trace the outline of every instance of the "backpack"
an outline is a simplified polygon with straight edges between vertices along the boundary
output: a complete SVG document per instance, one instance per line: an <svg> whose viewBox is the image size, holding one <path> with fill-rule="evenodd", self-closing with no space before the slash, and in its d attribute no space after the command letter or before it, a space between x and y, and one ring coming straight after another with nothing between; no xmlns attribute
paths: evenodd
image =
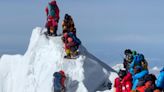
<svg viewBox="0 0 164 92"><path fill-rule="evenodd" d="M139 55L135 55L133 59L134 63L134 66L141 66L141 62L140 57Z"/></svg>
<svg viewBox="0 0 164 92"><path fill-rule="evenodd" d="M49 15L47 16L51 16L55 17L56 15L56 11L55 13L56 7L56 6L49 4L48 5Z"/></svg>
<svg viewBox="0 0 164 92"><path fill-rule="evenodd" d="M133 59L135 63L134 65L137 66L141 66L143 67L142 68L147 67L143 65L143 66L141 65L144 64L146 65L146 62L143 54L137 54L139 55L135 55Z"/></svg>
<svg viewBox="0 0 164 92"><path fill-rule="evenodd" d="M68 35L72 38L73 38L74 41L77 45L78 47L81 43L80 39L75 36L72 32L69 32Z"/></svg>
<svg viewBox="0 0 164 92"><path fill-rule="evenodd" d="M55 72L53 76L54 76L53 85L55 92L59 92L57 91L61 92L64 88L64 85L62 83L63 78L65 78L65 76L64 76L59 72Z"/></svg>
<svg viewBox="0 0 164 92"><path fill-rule="evenodd" d="M76 37L75 42L75 44L76 42L78 47L81 43L80 39Z"/></svg>

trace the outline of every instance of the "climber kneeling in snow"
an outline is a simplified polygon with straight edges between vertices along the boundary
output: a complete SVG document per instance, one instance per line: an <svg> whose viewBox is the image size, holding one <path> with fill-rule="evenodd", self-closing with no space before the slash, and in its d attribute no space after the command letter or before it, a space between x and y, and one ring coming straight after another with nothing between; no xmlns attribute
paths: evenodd
<svg viewBox="0 0 164 92"><path fill-rule="evenodd" d="M72 32L67 32L69 33L64 33L62 40L63 40L65 46L65 50L66 54L65 58L75 58L78 54L79 44L80 46L81 42Z"/></svg>
<svg viewBox="0 0 164 92"><path fill-rule="evenodd" d="M64 71L60 70L62 71L56 72L54 73L53 76L54 77L53 82L53 86L54 92L65 92L65 83L66 77Z"/></svg>
<svg viewBox="0 0 164 92"><path fill-rule="evenodd" d="M76 36L76 30L73 19L70 15L66 14L65 15L63 22L62 21L63 34L67 32L71 32L75 34Z"/></svg>
<svg viewBox="0 0 164 92"><path fill-rule="evenodd" d="M45 33L51 36L53 35L56 36L57 36L58 23L59 19L59 9L56 3L56 0L52 0L48 5L48 7L46 7L46 11L45 9L47 16L47 24L46 22L47 33Z"/></svg>

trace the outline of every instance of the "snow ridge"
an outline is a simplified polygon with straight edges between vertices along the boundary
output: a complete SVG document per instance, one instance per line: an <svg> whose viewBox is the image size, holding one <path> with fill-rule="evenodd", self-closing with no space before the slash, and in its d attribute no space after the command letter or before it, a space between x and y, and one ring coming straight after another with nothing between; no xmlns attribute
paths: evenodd
<svg viewBox="0 0 164 92"><path fill-rule="evenodd" d="M104 63L91 54L82 46L80 46L80 54L78 58L76 59L65 59L63 58L65 54L64 47L63 43L60 36L56 37L48 37L48 38L42 33L47 30L38 27L33 30L28 49L24 55L3 55L0 59L0 92L52 92L52 85L53 73L60 70L64 70L66 74L67 78L66 86L67 90L67 92L93 92L97 91L103 87L102 84L107 81L113 82L116 75L115 71ZM110 90L104 92L114 92ZM108 89L103 89L106 90Z"/></svg>

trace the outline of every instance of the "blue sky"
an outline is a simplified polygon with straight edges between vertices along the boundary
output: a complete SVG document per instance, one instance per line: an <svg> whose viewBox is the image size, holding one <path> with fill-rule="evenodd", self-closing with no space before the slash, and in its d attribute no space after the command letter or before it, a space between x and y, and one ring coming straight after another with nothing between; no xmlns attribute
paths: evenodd
<svg viewBox="0 0 164 92"><path fill-rule="evenodd" d="M57 0L60 9L60 13L61 17L59 26L60 25L62 20L65 13L69 13L73 16L77 30L78 36L82 41L84 46L92 53L102 60L110 65L114 65L114 64L122 62L123 54L124 49L129 48L136 50L141 53L143 53L148 60L150 66L164 66L164 47L164 39L163 41L164 33L164 11L163 13L164 5L163 7L164 1L162 0L157 1L153 0L123 0L125 1L107 0ZM44 27L46 18L45 14L44 9L48 2L48 0L30 0L26 1L18 0L11 1L7 0L4 1L0 0L0 13L1 11L0 18L0 55L5 54L15 54L19 53L21 54L25 53L26 49L27 49L32 29L37 26ZM61 33L61 25L59 27L59 33Z"/></svg>

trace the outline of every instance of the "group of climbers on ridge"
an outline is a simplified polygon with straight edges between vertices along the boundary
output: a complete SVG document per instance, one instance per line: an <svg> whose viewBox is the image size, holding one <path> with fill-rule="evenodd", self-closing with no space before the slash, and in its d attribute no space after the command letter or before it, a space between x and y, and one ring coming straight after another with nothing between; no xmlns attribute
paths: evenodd
<svg viewBox="0 0 164 92"><path fill-rule="evenodd" d="M148 67L148 63L145 58L143 54L138 53L129 49L126 49L124 53L125 55L124 61L123 63L125 70L120 70L118 74L120 76L115 79L114 88L115 86L115 92L162 92L163 89L164 91L164 68L162 69L158 78L156 78L154 74L149 74ZM62 40L64 44L64 47L66 54L64 57L69 59L76 58L77 55L78 57L79 51L79 47L81 43L80 39L78 38L76 34L76 30L75 25L73 19L69 14L65 14L64 19L62 22ZM46 12L47 17L47 21L45 26L47 29L46 35L53 36L57 36L58 25L60 17L59 14L60 13L59 8L56 2L56 0L51 0L45 10ZM65 92L66 89L65 84L66 77L64 71L62 70L58 72L55 72L53 75L54 78L53 83L54 92Z"/></svg>
<svg viewBox="0 0 164 92"><path fill-rule="evenodd" d="M115 90L115 92L163 92L164 90L164 68L162 69L158 78L153 74L149 74L148 67L148 63L145 58L143 54L138 53L135 51L129 50L131 49L126 49L124 52L125 55L123 63L124 67L124 69L123 69L118 72L118 76L115 80L114 84Z"/></svg>
<svg viewBox="0 0 164 92"><path fill-rule="evenodd" d="M77 57L79 54L79 47L81 43L80 39L78 38L77 38L76 34L76 30L75 25L73 19L70 14L65 14L64 19L62 23L62 30L63 30L62 34L62 38L61 38L64 44L64 47L66 55L63 57L69 59L77 58ZM47 19L45 27L47 28L47 32L45 32L45 35L48 36L57 36L58 25L60 17L59 13L60 13L59 7L58 6L56 0L51 0L48 4L48 5L45 10L47 17ZM65 92L66 89L65 84L66 77L64 71L62 70L58 72L55 72L53 75L53 91L56 92Z"/></svg>
<svg viewBox="0 0 164 92"><path fill-rule="evenodd" d="M81 42L79 38L77 38L76 34L76 30L73 20L71 16L67 14L66 13L63 21L62 23L63 33L62 41L63 40L65 46L64 46L66 54L65 58L74 58L79 54L78 50L79 48L79 44L80 46Z"/></svg>
<svg viewBox="0 0 164 92"><path fill-rule="evenodd" d="M63 31L62 33L63 35L62 39L64 44L64 48L66 53L66 57L65 55L64 58L70 58L68 59L76 58L76 57L79 53L78 48L79 50L79 44L80 46L81 42L79 38L77 38L76 34L76 30L75 25L73 19L69 14L65 14L64 19L62 23L62 27ZM60 18L59 13L60 12L56 2L56 0L52 0L48 5L45 10L46 11L47 19L46 26L47 30L46 35L53 36L57 36L57 32L59 19Z"/></svg>

